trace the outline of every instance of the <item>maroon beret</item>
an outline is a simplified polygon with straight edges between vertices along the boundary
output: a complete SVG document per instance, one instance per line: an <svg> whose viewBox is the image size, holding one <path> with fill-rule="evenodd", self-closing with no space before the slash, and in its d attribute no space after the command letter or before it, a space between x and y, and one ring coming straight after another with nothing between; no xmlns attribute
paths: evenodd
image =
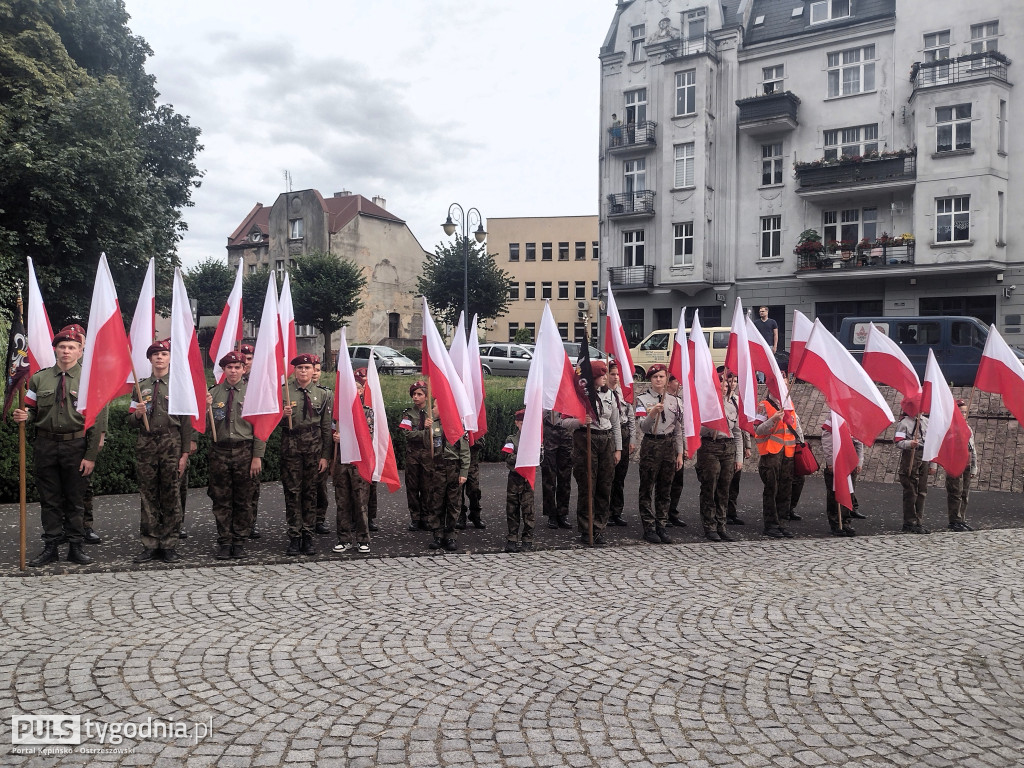
<svg viewBox="0 0 1024 768"><path fill-rule="evenodd" d="M228 365L234 363L245 364L245 360L244 355L240 352L233 351L226 354L220 359L218 364L221 368L225 368Z"/></svg>
<svg viewBox="0 0 1024 768"><path fill-rule="evenodd" d="M313 354L309 356L312 358L312 364L317 365L321 364L321 360L319 356L315 354Z"/></svg>
<svg viewBox="0 0 1024 768"><path fill-rule="evenodd" d="M647 377L649 378L657 373L668 373L667 367L663 364L658 363L651 366L650 367L647 372Z"/></svg>
<svg viewBox="0 0 1024 768"><path fill-rule="evenodd" d="M253 355L255 350L253 345L247 344L242 344L239 351L244 355Z"/></svg>
<svg viewBox="0 0 1024 768"><path fill-rule="evenodd" d="M514 421L524 421L526 412L525 409L520 409L515 412Z"/></svg>
<svg viewBox="0 0 1024 768"><path fill-rule="evenodd" d="M308 365L314 365L314 356L310 354L299 354L290 361L291 366Z"/></svg>
<svg viewBox="0 0 1024 768"><path fill-rule="evenodd" d="M364 367L354 370L354 377L356 382L360 384L365 384L367 379L367 369Z"/></svg>
<svg viewBox="0 0 1024 768"><path fill-rule="evenodd" d="M162 340L154 341L148 348L146 354L147 358L148 358L155 353L160 352L170 352L170 338Z"/></svg>
<svg viewBox="0 0 1024 768"><path fill-rule="evenodd" d="M84 345L86 337L86 333L83 327L77 324L71 324L61 329L53 338L52 343L54 347L61 341L73 341Z"/></svg>
<svg viewBox="0 0 1024 768"><path fill-rule="evenodd" d="M417 380L411 385L409 389L409 394L411 398L416 389L422 389L426 394L427 386L425 381L421 380Z"/></svg>
<svg viewBox="0 0 1024 768"><path fill-rule="evenodd" d="M606 375L608 367L604 361L600 360L595 360L591 362L591 368L594 376L597 377Z"/></svg>

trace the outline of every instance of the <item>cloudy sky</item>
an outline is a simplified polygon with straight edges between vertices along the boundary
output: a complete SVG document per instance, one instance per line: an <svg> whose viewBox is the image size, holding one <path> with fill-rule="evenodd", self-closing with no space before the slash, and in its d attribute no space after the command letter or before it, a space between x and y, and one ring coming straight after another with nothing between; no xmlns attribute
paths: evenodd
<svg viewBox="0 0 1024 768"><path fill-rule="evenodd" d="M615 0L486 0L482 2L443 0L294 0L290 2L259 0L126 0L131 29L155 50L146 68L156 76L161 98L203 130L198 165L206 173L185 216L190 228L178 252L187 266L209 255L224 256L226 239L257 201L269 206L285 188L284 173L290 171L293 189L316 188L326 196L344 189L366 196L385 196L388 209L405 220L428 251L444 238L440 226L452 201L479 208L485 217L575 215L596 214L599 75L598 51L613 17Z"/></svg>

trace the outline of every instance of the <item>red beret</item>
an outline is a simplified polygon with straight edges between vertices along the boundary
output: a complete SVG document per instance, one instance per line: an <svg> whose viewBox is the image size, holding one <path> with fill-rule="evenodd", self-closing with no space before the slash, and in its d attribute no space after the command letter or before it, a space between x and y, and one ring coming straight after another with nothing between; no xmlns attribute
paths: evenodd
<svg viewBox="0 0 1024 768"><path fill-rule="evenodd" d="M61 329L54 337L52 341L52 346L56 346L60 341L73 341L84 345L86 337L86 333L83 327L77 324L71 324Z"/></svg>
<svg viewBox="0 0 1024 768"><path fill-rule="evenodd" d="M224 368L228 365L234 363L245 364L245 360L244 355L240 352L232 351L223 356L218 363L221 368Z"/></svg>
<svg viewBox="0 0 1024 768"><path fill-rule="evenodd" d="M411 385L409 389L409 394L411 398L416 389L421 389L426 393L427 386L426 382L421 380L417 380Z"/></svg>
<svg viewBox="0 0 1024 768"><path fill-rule="evenodd" d="M313 365L314 363L313 355L309 354L299 354L290 361L291 366L308 365Z"/></svg>
<svg viewBox="0 0 1024 768"><path fill-rule="evenodd" d="M146 354L147 358L157 352L170 352L170 338L162 340L154 341L148 348Z"/></svg>
<svg viewBox="0 0 1024 768"><path fill-rule="evenodd" d="M649 378L657 373L668 373L667 367L663 364L658 363L651 366L650 367L647 372L647 377Z"/></svg>
<svg viewBox="0 0 1024 768"><path fill-rule="evenodd" d="M367 370L364 366L363 368L355 369L354 374L355 381L360 384L365 384L367 379Z"/></svg>
<svg viewBox="0 0 1024 768"><path fill-rule="evenodd" d="M608 367L604 361L600 360L595 360L591 362L591 368L594 376L597 377L606 375Z"/></svg>
<svg viewBox="0 0 1024 768"><path fill-rule="evenodd" d="M515 412L514 421L524 421L526 412L525 409L520 409Z"/></svg>
<svg viewBox="0 0 1024 768"><path fill-rule="evenodd" d="M242 344L239 351L244 355L253 355L255 350L253 345L247 344Z"/></svg>
<svg viewBox="0 0 1024 768"><path fill-rule="evenodd" d="M319 356L315 354L309 355L312 359L313 364L316 365L321 364L321 360Z"/></svg>

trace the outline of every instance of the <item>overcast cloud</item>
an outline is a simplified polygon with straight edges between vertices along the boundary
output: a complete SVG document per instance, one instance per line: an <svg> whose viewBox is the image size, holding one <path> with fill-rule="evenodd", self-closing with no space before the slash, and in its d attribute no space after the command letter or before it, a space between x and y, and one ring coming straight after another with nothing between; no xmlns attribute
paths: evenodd
<svg viewBox="0 0 1024 768"><path fill-rule="evenodd" d="M427 251L444 238L439 226L452 202L478 207L485 217L581 215L597 213L598 52L614 13L615 0L490 0L478 3L433 0L268 2L264 0L126 0L132 31L146 39L155 52L146 69L156 76L161 98L203 130L198 165L206 173L185 218L190 228L178 250L187 267L209 255L224 257L226 239L257 201L269 206L284 189L284 171L290 171L293 189L317 188L326 196L341 190L386 197L388 210L405 219Z"/></svg>

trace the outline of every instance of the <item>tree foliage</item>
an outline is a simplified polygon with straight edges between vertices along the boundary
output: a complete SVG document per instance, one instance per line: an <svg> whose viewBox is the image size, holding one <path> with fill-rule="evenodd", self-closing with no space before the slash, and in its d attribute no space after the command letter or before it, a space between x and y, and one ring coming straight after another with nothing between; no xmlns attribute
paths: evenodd
<svg viewBox="0 0 1024 768"><path fill-rule="evenodd" d="M256 271L243 275L242 297L242 316L244 321L258 325L261 321L264 302L266 297L269 278L272 270L267 266L262 266ZM277 290L280 291L280 280L276 280Z"/></svg>
<svg viewBox="0 0 1024 768"><path fill-rule="evenodd" d="M325 349L324 360L328 366L332 358L331 335L342 327L346 319L355 314L364 305L360 297L368 283L361 268L353 262L340 259L330 254L315 251L298 258L292 272L292 293L296 323L313 325L325 336Z"/></svg>
<svg viewBox="0 0 1024 768"><path fill-rule="evenodd" d="M123 0L0 0L0 291L6 291L26 275L25 256L32 256L53 327L87 317L99 253L106 252L125 315L130 316L138 295L128 293L141 283L150 257L157 258L158 306L166 310L178 242L186 226L181 217L201 174L195 164L199 131L169 105L158 105L154 78L145 72L145 60L153 53L145 41L131 33ZM5 307L10 307L9 295L0 294Z"/></svg>
<svg viewBox="0 0 1024 768"><path fill-rule="evenodd" d="M425 297L435 317L453 326L457 324L459 315L463 308L463 292L465 268L464 238L457 236L454 242L448 244L440 243L435 248L435 253L426 257L422 276L417 279L417 292ZM508 309L512 275L498 267L493 254L488 254L484 245L469 240L468 266L469 322L474 314L478 315L481 322L504 315Z"/></svg>
<svg viewBox="0 0 1024 768"><path fill-rule="evenodd" d="M208 316L220 316L235 279L235 271L222 260L211 256L185 272L183 277L189 297L197 302L197 319Z"/></svg>

